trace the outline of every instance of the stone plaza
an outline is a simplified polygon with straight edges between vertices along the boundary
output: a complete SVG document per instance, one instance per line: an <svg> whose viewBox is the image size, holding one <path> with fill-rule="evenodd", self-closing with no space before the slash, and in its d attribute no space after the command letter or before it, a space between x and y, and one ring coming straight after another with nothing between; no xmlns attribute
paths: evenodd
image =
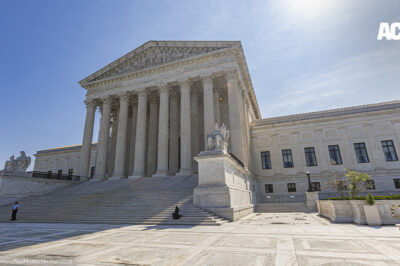
<svg viewBox="0 0 400 266"><path fill-rule="evenodd" d="M374 227L346 224L333 224L311 213L259 213L250 215L238 222L217 226L164 226L85 224L0 224L0 265L7 265L141 265L343 265L400 265L400 233L395 226Z"/></svg>

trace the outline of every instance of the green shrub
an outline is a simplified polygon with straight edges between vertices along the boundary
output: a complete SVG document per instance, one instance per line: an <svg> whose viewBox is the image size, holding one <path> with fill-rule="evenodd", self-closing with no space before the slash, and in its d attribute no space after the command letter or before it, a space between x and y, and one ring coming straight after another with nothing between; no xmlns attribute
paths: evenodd
<svg viewBox="0 0 400 266"><path fill-rule="evenodd" d="M369 192L366 198L366 202L370 205L374 205L375 203L375 201L374 196L372 196Z"/></svg>
<svg viewBox="0 0 400 266"><path fill-rule="evenodd" d="M377 196L373 196L374 198L374 200L400 200L400 194L395 194L397 195L391 195ZM352 200L352 198L350 197L331 197L327 199L330 200ZM365 196L357 196L353 199L356 200L367 200L367 197Z"/></svg>

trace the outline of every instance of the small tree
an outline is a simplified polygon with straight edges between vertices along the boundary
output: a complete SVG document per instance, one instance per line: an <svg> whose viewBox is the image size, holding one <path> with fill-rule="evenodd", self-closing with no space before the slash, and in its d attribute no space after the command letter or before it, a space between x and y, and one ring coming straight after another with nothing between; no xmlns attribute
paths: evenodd
<svg viewBox="0 0 400 266"><path fill-rule="evenodd" d="M328 186L335 192L336 192L337 196L342 197L340 198L345 198L347 195L348 181L343 178L342 176L338 175L335 174L333 178L327 182Z"/></svg>
<svg viewBox="0 0 400 266"><path fill-rule="evenodd" d="M349 184L349 192L351 199L355 199L357 195L361 192L365 191L370 185L367 180L370 180L370 176L368 174L354 171L347 170L347 173L345 173L345 176Z"/></svg>

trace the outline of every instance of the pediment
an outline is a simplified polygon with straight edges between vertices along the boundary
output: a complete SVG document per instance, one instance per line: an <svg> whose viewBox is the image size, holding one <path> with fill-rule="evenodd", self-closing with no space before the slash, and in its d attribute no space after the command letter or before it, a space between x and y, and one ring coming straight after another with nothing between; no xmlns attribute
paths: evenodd
<svg viewBox="0 0 400 266"><path fill-rule="evenodd" d="M92 82L127 74L146 69L192 57L212 52L217 50L240 45L240 42L175 42L171 41L159 42L152 41L146 43L93 74L81 81L81 85Z"/></svg>

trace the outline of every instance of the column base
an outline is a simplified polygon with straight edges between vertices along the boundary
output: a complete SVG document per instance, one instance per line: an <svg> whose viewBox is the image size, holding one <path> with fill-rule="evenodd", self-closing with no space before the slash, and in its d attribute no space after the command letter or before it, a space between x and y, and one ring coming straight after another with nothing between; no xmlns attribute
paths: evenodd
<svg viewBox="0 0 400 266"><path fill-rule="evenodd" d="M157 170L157 171L156 173L152 175L152 177L156 177L169 176L168 171L166 170Z"/></svg>
<svg viewBox="0 0 400 266"><path fill-rule="evenodd" d="M107 179L109 180L117 180L124 179L124 176L113 176L110 178Z"/></svg>
<svg viewBox="0 0 400 266"><path fill-rule="evenodd" d="M91 179L88 180L92 182L95 181L104 181L107 179L103 178L93 178Z"/></svg>
<svg viewBox="0 0 400 266"><path fill-rule="evenodd" d="M145 174L143 173L133 173L132 175L127 178L130 179L137 179L145 177Z"/></svg>
<svg viewBox="0 0 400 266"><path fill-rule="evenodd" d="M192 174L192 169L180 169L178 173L176 173L176 176L191 176Z"/></svg>

